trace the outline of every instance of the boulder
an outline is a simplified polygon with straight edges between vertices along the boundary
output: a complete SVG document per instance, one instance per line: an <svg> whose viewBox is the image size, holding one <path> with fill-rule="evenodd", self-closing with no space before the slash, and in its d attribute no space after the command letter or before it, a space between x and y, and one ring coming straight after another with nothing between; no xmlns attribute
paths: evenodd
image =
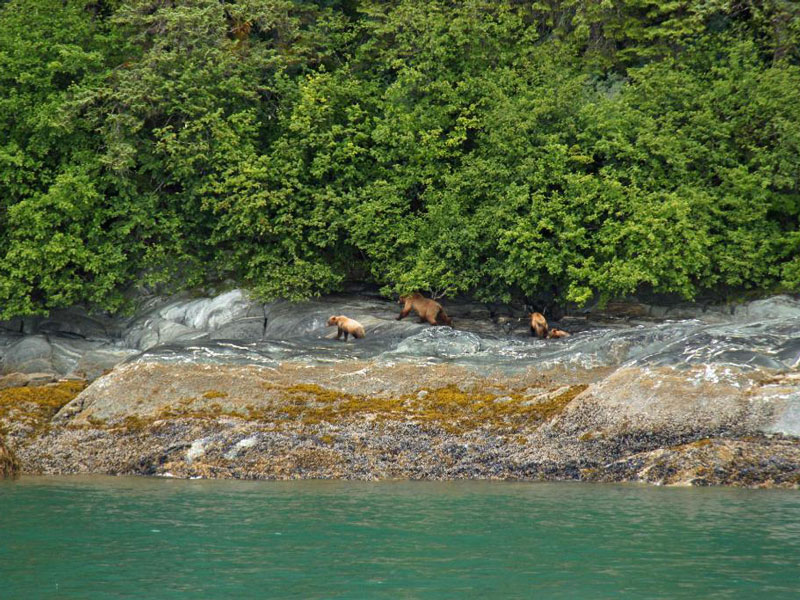
<svg viewBox="0 0 800 600"><path fill-rule="evenodd" d="M195 329L176 322L157 317L138 320L125 334L122 342L128 347L143 351L161 344L202 339L209 337L207 332Z"/></svg>
<svg viewBox="0 0 800 600"><path fill-rule="evenodd" d="M787 435L800 435L800 378L780 373L769 379L760 374L724 366L701 365L689 368L655 367L622 367L591 387L575 400L553 425L556 429L573 431L577 435L601 435L605 438L635 438L660 437L676 440L686 437L720 435L742 436L779 433Z"/></svg>
<svg viewBox="0 0 800 600"><path fill-rule="evenodd" d="M53 350L46 336L42 335L33 335L18 340L6 349L3 358L2 373L18 372L23 373L46 372L57 372L53 362Z"/></svg>
<svg viewBox="0 0 800 600"><path fill-rule="evenodd" d="M160 317L166 320L176 322L194 330L205 331L213 331L239 318L264 315L260 305L250 300L242 289L236 289L212 298L202 298L189 301L180 301L167 305L158 311Z"/></svg>
<svg viewBox="0 0 800 600"><path fill-rule="evenodd" d="M52 373L11 373L0 378L0 390L9 388L20 387L44 385L56 381L56 376Z"/></svg>
<svg viewBox="0 0 800 600"><path fill-rule="evenodd" d="M29 375L22 373L11 373L4 376L0 377L0 390L18 387L23 387L27 385L29 380Z"/></svg>

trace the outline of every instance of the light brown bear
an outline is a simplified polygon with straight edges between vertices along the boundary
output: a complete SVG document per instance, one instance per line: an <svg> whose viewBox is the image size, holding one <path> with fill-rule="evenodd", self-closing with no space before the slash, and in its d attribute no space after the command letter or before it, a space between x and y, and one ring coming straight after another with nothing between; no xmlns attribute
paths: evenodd
<svg viewBox="0 0 800 600"><path fill-rule="evenodd" d="M544 316L538 312L532 312L530 315L530 326L531 336L536 336L542 339L548 338L548 325Z"/></svg>
<svg viewBox="0 0 800 600"><path fill-rule="evenodd" d="M348 335L352 335L355 338L365 338L365 331L363 326L359 322L344 316L331 316L326 324L329 326L337 325L338 330L336 338L338 341L344 333L344 341L347 341Z"/></svg>
<svg viewBox="0 0 800 600"><path fill-rule="evenodd" d="M452 320L449 318L440 304L434 300L423 297L420 293L417 292L410 295L404 296L400 296L398 303L405 305L396 320L401 320L409 314L412 309L416 311L420 318L419 323L427 322L431 325L446 325L453 327Z"/></svg>
<svg viewBox="0 0 800 600"><path fill-rule="evenodd" d="M555 328L550 328L547 336L549 339L569 337L571 334L564 330L559 329Z"/></svg>

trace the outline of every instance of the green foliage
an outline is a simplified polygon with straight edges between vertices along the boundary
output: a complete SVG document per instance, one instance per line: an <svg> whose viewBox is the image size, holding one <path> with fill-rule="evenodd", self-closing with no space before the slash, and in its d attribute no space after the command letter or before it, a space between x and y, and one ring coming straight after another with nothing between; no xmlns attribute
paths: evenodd
<svg viewBox="0 0 800 600"><path fill-rule="evenodd" d="M597 231L613 253L601 261L602 253L574 272L592 287L616 295L633 292L644 282L658 291L675 292L691 298L697 290L719 287L769 288L777 283L782 262L793 253L789 251L798 223L797 157L797 126L800 111L792 99L800 82L797 68L760 68L753 43L722 39L689 53L680 64L666 60L631 72L631 80L617 98L590 106L587 112L587 126L581 135L601 165L599 173L605 181L625 191L627 198L613 209L617 215ZM705 58L715 54L715 64L709 69Z"/></svg>
<svg viewBox="0 0 800 600"><path fill-rule="evenodd" d="M78 303L118 311L135 286L163 284L173 289L235 279L263 298L304 298L338 289L349 280L370 280L388 294L422 290L438 296L466 292L483 299L602 301L646 289L690 298L703 291L800 289L800 54L800 8L786 0L657 2L653 0L433 1L157 0L13 0L0 4L0 318Z"/></svg>

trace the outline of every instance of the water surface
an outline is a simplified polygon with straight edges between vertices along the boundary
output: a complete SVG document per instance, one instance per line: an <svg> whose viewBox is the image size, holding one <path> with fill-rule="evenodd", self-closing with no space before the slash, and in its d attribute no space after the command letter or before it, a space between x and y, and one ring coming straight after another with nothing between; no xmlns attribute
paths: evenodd
<svg viewBox="0 0 800 600"><path fill-rule="evenodd" d="M62 598L797 598L800 593L800 492L784 490L684 489L613 485L476 482L398 482L366 483L309 481L287 482L191 481L95 477L74 478L24 478L15 482L0 482L0 597L4 599Z"/></svg>

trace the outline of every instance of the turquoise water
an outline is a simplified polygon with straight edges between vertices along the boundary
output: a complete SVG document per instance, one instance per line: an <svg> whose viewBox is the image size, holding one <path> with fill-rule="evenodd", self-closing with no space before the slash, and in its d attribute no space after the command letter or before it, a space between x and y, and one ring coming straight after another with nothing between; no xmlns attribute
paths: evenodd
<svg viewBox="0 0 800 600"><path fill-rule="evenodd" d="M572 484L390 482L386 483L193 481L95 477L87 478L24 478L15 482L0 482L0 599L45 598L772 598L800 598L800 492L775 490L677 489L631 486Z"/></svg>

